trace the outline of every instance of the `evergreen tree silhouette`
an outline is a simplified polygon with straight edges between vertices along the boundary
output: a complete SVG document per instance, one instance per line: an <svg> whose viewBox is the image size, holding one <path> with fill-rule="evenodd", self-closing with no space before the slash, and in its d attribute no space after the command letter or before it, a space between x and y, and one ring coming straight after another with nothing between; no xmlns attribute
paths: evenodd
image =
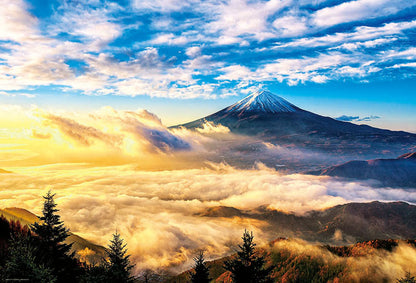
<svg viewBox="0 0 416 283"><path fill-rule="evenodd" d="M232 273L231 277L232 277L233 282L240 283L257 283L272 282L270 275L273 267L265 268L265 258L256 254L255 249L256 244L252 242L254 237L252 232L245 230L242 238L243 240L243 244L239 245L240 251L237 252L237 257L233 259L226 261L224 265L224 268Z"/></svg>
<svg viewBox="0 0 416 283"><path fill-rule="evenodd" d="M204 255L203 251L199 251L201 252L193 259L195 263L194 268L194 272L191 272L191 282L194 283L207 283L211 281L209 277L209 269L206 264L205 262Z"/></svg>
<svg viewBox="0 0 416 283"><path fill-rule="evenodd" d="M37 254L39 258L47 267L51 269L53 273L57 278L59 282L73 282L75 277L76 279L81 271L77 261L74 257L74 253L70 253L72 245L64 243L68 236L69 229L66 228L57 213L59 210L55 208L57 206L54 200L54 195L49 190L44 199L42 214L40 221L31 225L31 229L37 236Z"/></svg>
<svg viewBox="0 0 416 283"><path fill-rule="evenodd" d="M30 234L22 234L12 235L8 252L9 252L6 263L4 267L4 280L29 280L29 282L49 283L53 283L57 281L57 278L52 274L52 270L39 263L35 255L35 249L32 243L31 239Z"/></svg>
<svg viewBox="0 0 416 283"><path fill-rule="evenodd" d="M85 264L84 269L84 273L80 281L82 283L108 283L110 282L108 278L108 271L107 267L109 267L104 263L103 263L99 265L89 265Z"/></svg>
<svg viewBox="0 0 416 283"><path fill-rule="evenodd" d="M108 266L108 276L109 282L116 282L120 283L129 282L133 282L133 278L130 275L130 270L134 267L130 263L129 259L130 255L126 255L127 252L126 245L120 236L117 232L113 234L113 238L110 242L110 245L108 246L107 253L109 261Z"/></svg>

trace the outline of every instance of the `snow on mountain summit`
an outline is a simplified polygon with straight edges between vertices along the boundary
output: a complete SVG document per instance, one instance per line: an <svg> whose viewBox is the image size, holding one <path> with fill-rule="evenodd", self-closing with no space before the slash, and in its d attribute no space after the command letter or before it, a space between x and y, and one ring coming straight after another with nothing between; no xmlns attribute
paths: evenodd
<svg viewBox="0 0 416 283"><path fill-rule="evenodd" d="M257 92L253 93L227 108L225 112L238 112L241 114L245 112L263 112L269 113L292 112L296 112L299 108L280 97L275 95L270 92L262 90Z"/></svg>

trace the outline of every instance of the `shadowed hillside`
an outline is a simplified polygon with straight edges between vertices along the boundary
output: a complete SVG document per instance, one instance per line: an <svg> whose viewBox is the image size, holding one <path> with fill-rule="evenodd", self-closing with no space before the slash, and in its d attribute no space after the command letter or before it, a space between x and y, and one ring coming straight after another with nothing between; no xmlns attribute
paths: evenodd
<svg viewBox="0 0 416 283"><path fill-rule="evenodd" d="M369 203L350 203L333 207L320 211L311 211L303 215L298 215L260 207L256 210L244 211L225 206L210 208L199 215L203 217L226 217L230 218L235 217L261 220L269 224L264 230L282 237L296 237L311 241L319 241L327 243L353 243L357 241L366 241L376 239L411 239L416 238L416 206L403 202L395 202L385 203L376 201Z"/></svg>
<svg viewBox="0 0 416 283"><path fill-rule="evenodd" d="M339 165L333 166L323 170L313 171L307 172L307 174L318 175L324 175L363 180L373 179L378 181L378 185L396 187L407 187L416 188L416 152L405 154L395 159L378 159L363 161L352 161Z"/></svg>
<svg viewBox="0 0 416 283"><path fill-rule="evenodd" d="M94 244L87 240L73 233L69 233L68 237L64 242L68 244L73 243L72 247L71 252L75 252L76 257L85 262L92 263L97 263L101 261L106 255L105 248L99 245ZM24 209L20 208L13 207L11 208L0 209L0 217L1 215L5 218L10 221L12 220L16 222L19 221L23 225L30 225L38 221L38 217L32 213Z"/></svg>

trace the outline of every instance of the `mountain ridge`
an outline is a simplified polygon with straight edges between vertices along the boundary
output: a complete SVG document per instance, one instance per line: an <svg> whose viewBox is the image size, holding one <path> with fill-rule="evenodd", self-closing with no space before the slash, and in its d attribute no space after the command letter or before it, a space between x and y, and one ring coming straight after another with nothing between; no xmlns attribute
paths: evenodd
<svg viewBox="0 0 416 283"><path fill-rule="evenodd" d="M202 217L216 217L254 219L266 222L269 226L266 230L280 237L296 237L304 240L335 244L347 244L359 241L367 241L375 239L412 239L416 237L416 231L414 227L416 224L416 206L405 202L386 202L375 201L366 203L352 202L334 206L321 210L315 210L309 211L302 215L270 209L263 207L248 211L240 210L233 207L228 207L222 206L209 208L199 214Z"/></svg>
<svg viewBox="0 0 416 283"><path fill-rule="evenodd" d="M402 155L395 159L384 159L360 160L354 160L341 164L333 166L320 170L306 172L306 174L337 177L359 180L376 180L380 183L379 185L395 187L403 187L416 188L416 152L413 152Z"/></svg>
<svg viewBox="0 0 416 283"><path fill-rule="evenodd" d="M332 118L319 115L300 108L277 96L269 104L256 107L252 105L269 98L274 94L263 92L252 94L232 105L205 117L183 124L171 128L183 127L192 130L203 128L205 123L210 122L216 125L222 125L228 128L231 133L249 136L261 141L285 148L297 148L309 150L319 154L324 153L331 156L334 161L328 166L354 159L371 159L383 157L392 158L413 151L416 147L416 134L406 132L375 128L365 124L359 125L349 122L338 121ZM296 111L283 111L279 108L274 111L269 111L273 105L279 106L277 102L281 102ZM262 95L267 98L261 100Z"/></svg>

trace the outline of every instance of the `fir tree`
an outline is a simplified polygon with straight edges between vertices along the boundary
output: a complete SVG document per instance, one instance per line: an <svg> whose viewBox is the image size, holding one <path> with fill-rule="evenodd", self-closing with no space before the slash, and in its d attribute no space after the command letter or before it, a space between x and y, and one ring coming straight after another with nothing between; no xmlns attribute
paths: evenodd
<svg viewBox="0 0 416 283"><path fill-rule="evenodd" d="M7 261L4 268L4 277L7 282L7 280L16 279L29 280L29 282L52 283L56 282L56 277L53 275L51 270L39 263L35 255L35 250L32 244L30 234L18 234L12 236L9 247Z"/></svg>
<svg viewBox="0 0 416 283"><path fill-rule="evenodd" d="M60 220L60 216L56 213L59 211L56 207L57 206L54 200L54 195L49 190L44 199L44 203L41 217L39 218L41 222L34 223L31 227L32 231L38 236L37 248L37 254L40 260L45 263L47 267L52 269L53 274L56 275L59 282L73 282L75 278L79 275L80 269L78 263L74 257L74 253L70 253L72 245L64 243L68 236L69 231L64 225L63 221Z"/></svg>
<svg viewBox="0 0 416 283"><path fill-rule="evenodd" d="M194 272L191 273L191 282L194 283L207 283L211 281L209 277L209 269L205 263L204 254L202 250L197 256L193 259L195 263L194 268Z"/></svg>
<svg viewBox="0 0 416 283"><path fill-rule="evenodd" d="M79 282L84 283L106 283L110 282L108 278L108 272L107 265L103 263L104 264L96 265L85 265L84 268L84 274Z"/></svg>
<svg viewBox="0 0 416 283"><path fill-rule="evenodd" d="M130 276L130 272L133 267L130 263L129 259L130 255L126 255L127 252L126 245L120 236L117 232L113 234L113 238L110 242L107 252L108 257L109 261L108 266L108 278L110 282L117 282L121 283L128 282L133 282L133 278Z"/></svg>
<svg viewBox="0 0 416 283"><path fill-rule="evenodd" d="M49 190L43 198L45 199L42 212L43 216L39 218L42 222L37 222L32 225L32 230L40 237L43 242L53 245L61 244L61 249L65 249L67 253L70 249L72 245L62 244L68 236L69 229L65 228L63 221L60 220L60 216L56 213L60 210L56 209L56 205L54 199L55 194L52 194Z"/></svg>
<svg viewBox="0 0 416 283"><path fill-rule="evenodd" d="M253 234L245 230L242 238L243 240L243 244L239 245L240 251L237 252L237 257L233 259L226 261L224 265L224 268L232 273L233 282L240 283L240 282L249 283L254 283L273 282L270 278L270 274L272 270L272 267L266 268L264 267L265 263L265 258L256 254L255 249L255 243L253 243Z"/></svg>

